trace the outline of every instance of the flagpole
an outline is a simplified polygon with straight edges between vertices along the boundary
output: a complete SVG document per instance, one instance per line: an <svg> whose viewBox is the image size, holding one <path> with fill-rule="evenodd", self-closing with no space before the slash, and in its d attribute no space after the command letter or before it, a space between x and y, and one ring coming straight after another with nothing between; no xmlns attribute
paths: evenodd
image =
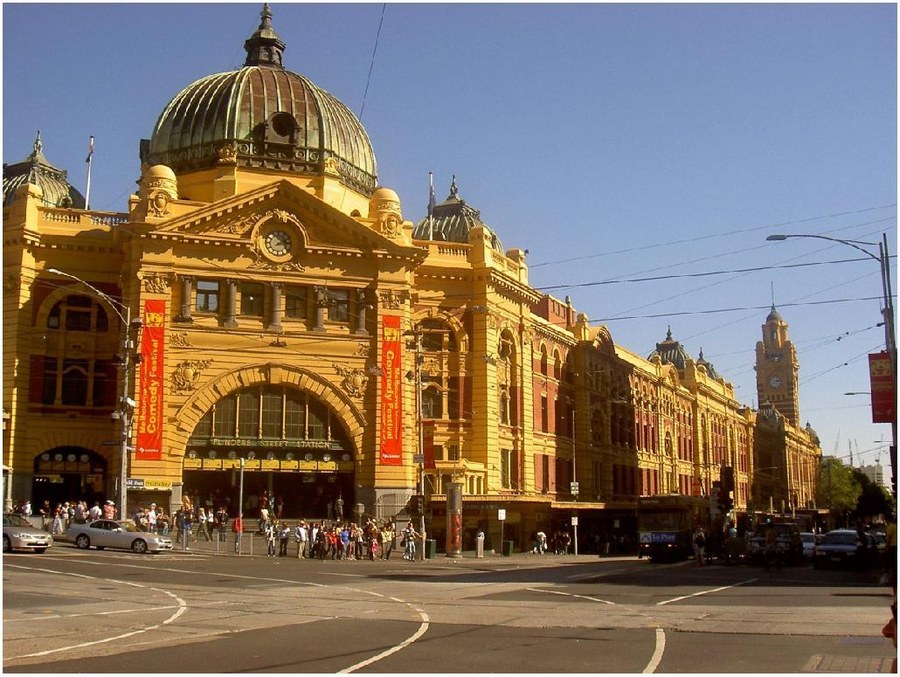
<svg viewBox="0 0 900 677"><path fill-rule="evenodd" d="M433 183L433 173L429 171L429 201L428 206L429 228L429 240L433 240L433 211L435 203L435 197Z"/></svg>
<svg viewBox="0 0 900 677"><path fill-rule="evenodd" d="M90 210L90 193L91 181L92 161L92 157L94 150L94 136L90 136L89 147L89 151L86 160L87 166L87 177L85 197L85 209Z"/></svg>

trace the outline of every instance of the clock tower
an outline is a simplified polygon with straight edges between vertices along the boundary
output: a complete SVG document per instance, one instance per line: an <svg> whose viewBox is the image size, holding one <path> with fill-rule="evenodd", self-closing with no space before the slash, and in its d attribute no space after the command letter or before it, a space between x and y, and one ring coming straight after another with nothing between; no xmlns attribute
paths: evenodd
<svg viewBox="0 0 900 677"><path fill-rule="evenodd" d="M795 347L788 337L788 325L773 305L762 328L763 340L756 343L757 392L759 405L768 402L794 426L799 426L799 411L798 364Z"/></svg>

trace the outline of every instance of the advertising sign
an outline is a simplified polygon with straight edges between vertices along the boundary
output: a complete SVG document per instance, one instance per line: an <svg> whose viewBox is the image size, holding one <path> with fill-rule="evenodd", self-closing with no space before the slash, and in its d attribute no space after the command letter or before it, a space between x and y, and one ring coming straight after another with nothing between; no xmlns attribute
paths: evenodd
<svg viewBox="0 0 900 677"><path fill-rule="evenodd" d="M162 459L163 387L164 361L164 334L165 300L145 300L143 312L141 340L140 390L137 418L137 436L135 454L136 460L147 461L157 461Z"/></svg>
<svg viewBox="0 0 900 677"><path fill-rule="evenodd" d="M890 423L894 421L896 416L896 397L890 358L887 352L869 354L872 419L874 423Z"/></svg>
<svg viewBox="0 0 900 677"><path fill-rule="evenodd" d="M402 419L401 396L401 345L402 337L400 316L383 316L382 335L381 382L381 404L380 453L379 461L381 465L398 466L402 464Z"/></svg>

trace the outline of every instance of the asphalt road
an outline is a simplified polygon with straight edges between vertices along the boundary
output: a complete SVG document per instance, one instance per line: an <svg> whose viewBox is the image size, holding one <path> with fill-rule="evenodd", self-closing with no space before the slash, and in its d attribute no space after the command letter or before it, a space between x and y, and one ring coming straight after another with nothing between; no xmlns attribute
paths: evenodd
<svg viewBox="0 0 900 677"><path fill-rule="evenodd" d="M200 551L141 556L126 552L82 551L61 543L43 555L4 554L3 669L8 672L195 673L239 672L314 673L360 672L393 673L888 672L896 650L880 635L892 596L871 573L816 571L807 566L765 571L761 567L651 563L633 558L560 557L525 555L454 560L441 557L423 562L316 561L212 554Z"/></svg>

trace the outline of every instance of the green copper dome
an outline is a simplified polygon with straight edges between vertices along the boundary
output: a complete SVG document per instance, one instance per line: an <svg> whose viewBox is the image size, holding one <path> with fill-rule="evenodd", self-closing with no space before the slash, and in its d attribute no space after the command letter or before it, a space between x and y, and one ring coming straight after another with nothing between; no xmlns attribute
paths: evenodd
<svg viewBox="0 0 900 677"><path fill-rule="evenodd" d="M244 44L247 55L244 66L235 71L210 75L191 84L173 98L159 117L150 140L142 144L142 162L167 165L177 173L207 168L222 162L235 162L238 166L319 175L327 171L338 176L344 184L368 197L377 185L376 161L370 140L360 122L344 104L303 76L283 68L282 59L285 46L272 27L270 10L268 4L263 7L260 27Z"/></svg>

